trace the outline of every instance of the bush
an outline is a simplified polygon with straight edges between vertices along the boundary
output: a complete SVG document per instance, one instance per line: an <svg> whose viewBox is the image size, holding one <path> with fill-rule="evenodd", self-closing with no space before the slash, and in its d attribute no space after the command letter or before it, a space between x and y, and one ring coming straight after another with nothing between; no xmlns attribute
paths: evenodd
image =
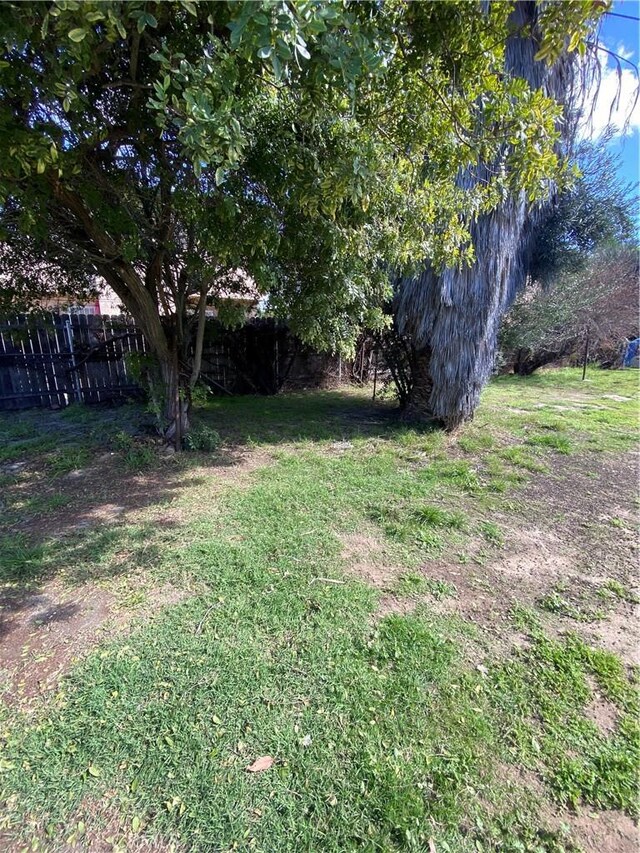
<svg viewBox="0 0 640 853"><path fill-rule="evenodd" d="M184 440L185 449L193 451L213 452L220 446L221 440L220 434L214 429L202 423L195 423L190 429Z"/></svg>

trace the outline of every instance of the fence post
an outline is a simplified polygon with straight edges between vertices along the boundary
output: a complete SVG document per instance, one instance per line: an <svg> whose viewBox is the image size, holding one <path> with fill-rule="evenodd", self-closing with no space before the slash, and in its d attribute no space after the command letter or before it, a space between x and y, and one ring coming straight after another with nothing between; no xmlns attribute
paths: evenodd
<svg viewBox="0 0 640 853"><path fill-rule="evenodd" d="M65 320L65 328L70 349L72 370L71 370L74 392L77 402L82 402L82 395L79 383L79 378L77 374L74 344L73 328L70 319Z"/></svg>

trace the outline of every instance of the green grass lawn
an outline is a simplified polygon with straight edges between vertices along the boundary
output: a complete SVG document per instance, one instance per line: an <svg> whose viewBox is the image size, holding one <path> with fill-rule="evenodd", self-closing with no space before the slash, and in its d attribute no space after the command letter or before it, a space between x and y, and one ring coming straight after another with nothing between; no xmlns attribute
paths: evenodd
<svg viewBox="0 0 640 853"><path fill-rule="evenodd" d="M490 560L510 545L503 519L518 519L518 492L530 481L549 475L563 458L589 459L594 467L637 444L637 378L633 373L591 371L583 384L577 371L567 370L493 381L473 422L455 437L398 423L388 405L374 406L363 391L318 392L270 398L215 398L198 415L222 435L223 446L213 454L190 454L163 462L148 453L128 461L116 442L112 464L123 478L152 475L158 501L116 523L70 533L65 539L13 527L0 546L0 577L8 590L121 579L145 572L147 609L129 633L91 649L44 699L6 704L0 712L0 825L8 849L81 849L106 836L115 850L137 850L145 838L196 851L549 851L578 850L564 821L548 818L580 804L637 815L637 771L640 749L636 672L612 652L588 644L571 623L560 635L547 630L545 609L513 608L505 636L523 635L527 642L495 647L479 625L436 606L456 593L455 584L428 579L421 569L432 561ZM45 435L32 434L37 414L3 420L1 428L14 430L5 462L26 462L31 473L63 484L70 468L56 435L75 425L73 446L88 469L106 440L99 412L60 413ZM401 569L392 588L374 587L350 568L343 542L356 535L377 542L376 560ZM22 518L25 500L35 514L65 512L64 486L51 506L28 492L28 474L6 472L7 519ZM604 733L586 712L596 692L615 712L615 728ZM242 476L224 478L225 462L239 450L250 449L259 462ZM182 601L153 612L154 588L167 583L186 592ZM156 522L152 511L170 505L180 521L168 526ZM246 769L260 756L273 757L272 767L254 774ZM411 606L385 610L380 601L388 593ZM174 483L170 496L157 483Z"/></svg>

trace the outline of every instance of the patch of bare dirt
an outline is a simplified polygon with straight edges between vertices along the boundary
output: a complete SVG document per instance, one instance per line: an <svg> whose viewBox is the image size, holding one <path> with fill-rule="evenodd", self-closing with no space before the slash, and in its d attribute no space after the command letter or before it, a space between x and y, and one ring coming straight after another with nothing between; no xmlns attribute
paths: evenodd
<svg viewBox="0 0 640 853"><path fill-rule="evenodd" d="M618 718L618 712L614 705L601 696L597 693L585 709L585 716L597 725L602 734L606 736L610 735L616 730Z"/></svg>
<svg viewBox="0 0 640 853"><path fill-rule="evenodd" d="M51 840L46 837L41 824L30 827L33 837L38 840L37 850L47 853L77 853L79 851L90 851L90 853L183 853L187 849L181 844L160 836L149 838L144 835L144 819L138 816L139 826L133 830L133 816L125 814L118 804L118 795L116 791L108 790L102 799L98 801L87 796L82 801L73 818L69 820L61 834L66 840ZM0 834L0 849L9 853L21 853L27 849L23 836L6 831Z"/></svg>
<svg viewBox="0 0 640 853"><path fill-rule="evenodd" d="M615 580L631 593L638 585L637 562L638 547L633 500L637 492L636 455L591 456L580 458L556 458L553 473L535 477L518 495L527 510L520 517L496 512L493 518L504 534L504 548L488 547L480 541L471 542L468 551L471 558L464 564L446 559L432 560L420 569L426 577L454 584L458 595L432 605L441 612L453 613L482 626L484 635L492 637L502 645L509 628L509 616L515 604L534 607L555 590L587 618L572 618L562 614L543 613L551 632L578 631L589 642L614 651L629 663L638 661L638 608L628 601L613 597L602 599L596 593L608 580Z"/></svg>
<svg viewBox="0 0 640 853"><path fill-rule="evenodd" d="M380 618L392 614L405 615L412 612L415 608L417 603L416 599L399 597L391 593L381 595L378 603L377 614Z"/></svg>
<svg viewBox="0 0 640 853"><path fill-rule="evenodd" d="M442 599L438 606L441 611L454 613L463 618L477 623L487 630L502 629L516 603L531 605L560 577L565 578L571 569L574 552L554 535L534 526L509 530L506 537L508 542L504 549L492 548L488 553L478 541L472 543L470 550L476 557L464 564L440 560L432 561L424 565L421 570L424 575L435 581L444 581L455 586L458 595Z"/></svg>
<svg viewBox="0 0 640 853"><path fill-rule="evenodd" d="M9 507L12 495L19 495L23 507L5 521L7 532L25 534L35 541L72 534L104 524L131 523L147 510L166 510L187 489L205 485L209 491L215 491L218 485L240 482L258 468L268 464L270 457L266 452L232 448L212 458L210 465L185 465L181 459L174 456L158 462L146 471L134 473L128 470L118 453L105 453L96 457L87 467L57 478L47 478L37 469L31 470L28 465L20 469L15 482L6 487L5 495ZM42 504L36 502L30 512L30 502L32 498L49 499L64 505L54 509L42 509Z"/></svg>
<svg viewBox="0 0 640 853"><path fill-rule="evenodd" d="M619 655L626 663L640 664L640 651L639 647L640 637L639 625L640 611L638 607L625 602L620 602L608 612L605 619L581 626L580 631L588 643L605 648Z"/></svg>
<svg viewBox="0 0 640 853"><path fill-rule="evenodd" d="M618 454L591 454L580 457L556 457L552 474L533 478L523 492L533 516L544 521L545 529L552 529L559 537L579 550L581 567L590 574L637 582L636 572L638 544L637 532L638 514L634 501L638 494L639 457L637 453Z"/></svg>
<svg viewBox="0 0 640 853"><path fill-rule="evenodd" d="M7 526L8 532L25 536L30 544L65 550L70 547L68 537L82 532L87 537L104 533L108 535L119 526L146 519L163 529L181 526L187 512L175 503L183 489L203 490L202 500L207 500L231 482L239 482L251 472L268 463L269 455L259 452L231 452L213 460L211 466L186 467L167 461L151 471L139 474L127 472L117 454L106 453L96 458L89 468L46 482L28 472L14 486L26 501L32 495L41 498L52 495L66 499L64 507L50 512L21 512L15 522ZM57 569L43 566L43 575L35 574L32 580L0 586L0 694L13 701L32 698L51 689L74 661L105 637L127 630L133 619L144 613L144 607L122 607L122 594L98 586L99 570L77 586L65 586L56 574ZM169 585L153 590L154 610L180 600L187 593ZM124 591L145 598L144 589L136 590L139 580L132 576L133 587ZM121 562L131 560L130 548L124 548ZM112 562L117 573L118 554Z"/></svg>
<svg viewBox="0 0 640 853"><path fill-rule="evenodd" d="M570 827L572 835L586 853L636 853L640 847L640 836L637 824L626 814L616 811L594 811L584 808L579 808L576 813L567 813L565 818Z"/></svg>
<svg viewBox="0 0 640 853"><path fill-rule="evenodd" d="M140 610L120 608L115 595L90 583L71 590L53 581L34 593L14 588L2 590L0 594L2 613L0 624L0 692L5 700L11 702L28 700L51 691L74 663L102 640L126 631ZM154 611L180 600L183 594L173 586L167 585L154 590L153 600Z"/></svg>
<svg viewBox="0 0 640 853"><path fill-rule="evenodd" d="M388 588L402 571L400 567L387 564L384 544L372 534L366 533L349 533L341 536L342 546L341 558L344 562L346 571L356 576L375 587L382 589Z"/></svg>

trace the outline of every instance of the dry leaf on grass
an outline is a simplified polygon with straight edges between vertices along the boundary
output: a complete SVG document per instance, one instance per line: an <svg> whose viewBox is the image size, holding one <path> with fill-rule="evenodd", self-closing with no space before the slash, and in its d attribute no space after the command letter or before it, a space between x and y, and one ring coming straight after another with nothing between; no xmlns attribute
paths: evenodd
<svg viewBox="0 0 640 853"><path fill-rule="evenodd" d="M255 773L264 771L269 769L274 763L274 758L268 755L266 755L258 758L250 765L245 769L249 772Z"/></svg>

